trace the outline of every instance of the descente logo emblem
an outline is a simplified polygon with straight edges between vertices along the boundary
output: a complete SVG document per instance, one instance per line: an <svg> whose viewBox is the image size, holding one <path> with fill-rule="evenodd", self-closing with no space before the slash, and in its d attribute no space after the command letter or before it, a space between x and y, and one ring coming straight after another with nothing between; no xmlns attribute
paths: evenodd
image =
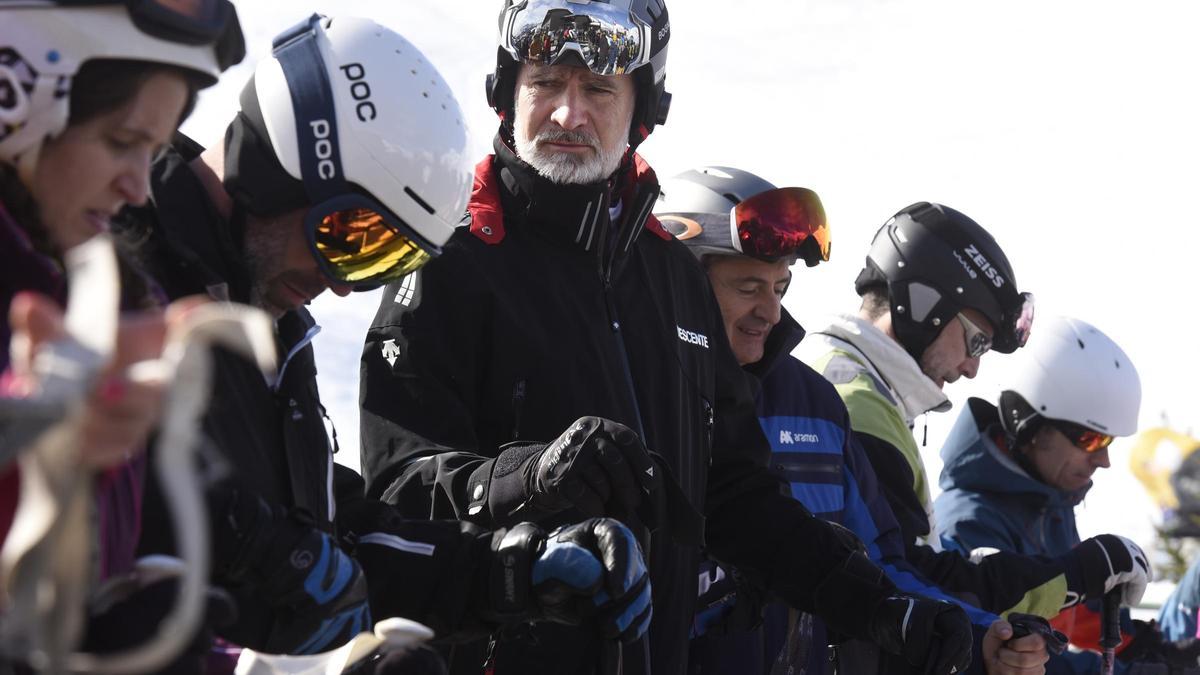
<svg viewBox="0 0 1200 675"><path fill-rule="evenodd" d="M681 341L708 349L709 347L708 337L702 334L696 333L677 326L677 330L678 336Z"/></svg>

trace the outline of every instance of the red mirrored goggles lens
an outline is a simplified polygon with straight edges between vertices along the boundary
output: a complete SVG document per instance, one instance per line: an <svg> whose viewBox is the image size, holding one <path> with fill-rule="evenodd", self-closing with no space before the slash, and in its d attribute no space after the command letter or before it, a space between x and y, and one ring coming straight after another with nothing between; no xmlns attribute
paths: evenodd
<svg viewBox="0 0 1200 675"><path fill-rule="evenodd" d="M1108 447L1114 440L1113 436L1071 423L1062 421L1052 421L1051 424L1063 434L1073 445L1082 450L1089 453L1097 452Z"/></svg>
<svg viewBox="0 0 1200 675"><path fill-rule="evenodd" d="M829 259L831 244L831 237L823 206L816 193L805 188L787 187L767 191L744 200L731 210L731 226L736 230L736 241L742 253L756 258L775 259L796 255L804 258L810 266Z"/></svg>

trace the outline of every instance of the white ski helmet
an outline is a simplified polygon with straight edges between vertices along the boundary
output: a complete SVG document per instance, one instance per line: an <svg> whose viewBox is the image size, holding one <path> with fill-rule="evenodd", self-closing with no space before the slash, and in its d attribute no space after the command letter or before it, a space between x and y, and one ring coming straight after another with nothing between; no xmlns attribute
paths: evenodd
<svg viewBox="0 0 1200 675"><path fill-rule="evenodd" d="M369 287L407 274L438 253L464 215L473 179L468 131L457 100L445 80L420 51L400 35L368 18L314 16L275 38L272 56L261 61L241 95L241 110L226 133L225 187L240 208L262 217L308 207L306 222L311 248L327 274L337 282Z"/></svg>
<svg viewBox="0 0 1200 675"><path fill-rule="evenodd" d="M72 80L84 63L95 59L144 61L174 66L193 72L204 86L214 84L222 71L241 60L245 53L243 38L234 7L228 0L197 0L186 4L167 0L60 2L21 0L0 0L0 161L17 166L24 181L30 183L42 145L67 127Z"/></svg>
<svg viewBox="0 0 1200 675"><path fill-rule="evenodd" d="M1125 352L1097 328L1081 320L1061 317L1050 317L1041 320L1026 345L1011 358L1011 376L1000 398L1001 419L1005 427L1022 444L1030 438L1043 419L1060 420L1109 436L1129 436L1136 432L1141 396L1140 378Z"/></svg>

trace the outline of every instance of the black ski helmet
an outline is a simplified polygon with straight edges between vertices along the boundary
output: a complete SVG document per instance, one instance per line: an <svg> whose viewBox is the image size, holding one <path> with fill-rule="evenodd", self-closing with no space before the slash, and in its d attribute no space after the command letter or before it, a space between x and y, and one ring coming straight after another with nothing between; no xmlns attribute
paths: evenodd
<svg viewBox="0 0 1200 675"><path fill-rule="evenodd" d="M550 53L542 58L552 64L581 65L601 74L618 74L598 71L588 59L594 59L597 51L613 49L606 43L597 49L588 39L609 34L614 24L637 42L628 47L624 54L632 57L632 62L615 70L633 74L636 94L636 103L629 134L629 146L634 149L647 138L656 125L665 124L672 96L665 91L665 68L671 27L664 0L593 0L583 3L566 0L506 0L500 13L496 69L485 78L487 101L501 118L503 126L510 129L514 112L514 94L520 61L527 60L532 47L528 31L522 31L522 21L539 21L544 29L554 22L571 32L570 37L556 37ZM596 27L587 33L584 23ZM610 27L610 31L599 31L600 26Z"/></svg>
<svg viewBox="0 0 1200 675"><path fill-rule="evenodd" d="M893 329L900 344L919 362L925 350L950 320L964 309L973 309L983 314L994 327L992 350L1010 354L1025 343L1032 320L1032 295L1018 291L1010 263L998 244L985 229L961 212L936 203L920 202L906 207L891 218L876 232L864 266L854 285L860 296L873 286L887 285Z"/></svg>

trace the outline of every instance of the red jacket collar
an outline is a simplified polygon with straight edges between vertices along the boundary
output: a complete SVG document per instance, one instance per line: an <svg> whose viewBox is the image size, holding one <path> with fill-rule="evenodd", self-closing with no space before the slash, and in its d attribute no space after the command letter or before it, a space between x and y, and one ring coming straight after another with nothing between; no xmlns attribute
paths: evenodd
<svg viewBox="0 0 1200 675"><path fill-rule="evenodd" d="M489 155L476 165L473 188L467 209L471 219L470 230L476 237L491 245L499 244L505 237L504 219L500 196L501 182L494 165L496 155ZM622 192L623 198L631 195L635 187L644 183L658 184L655 172L643 158L635 152L632 156L633 168L633 178ZM647 217L644 227L663 240L670 240L673 236L666 231L656 217L652 214Z"/></svg>

